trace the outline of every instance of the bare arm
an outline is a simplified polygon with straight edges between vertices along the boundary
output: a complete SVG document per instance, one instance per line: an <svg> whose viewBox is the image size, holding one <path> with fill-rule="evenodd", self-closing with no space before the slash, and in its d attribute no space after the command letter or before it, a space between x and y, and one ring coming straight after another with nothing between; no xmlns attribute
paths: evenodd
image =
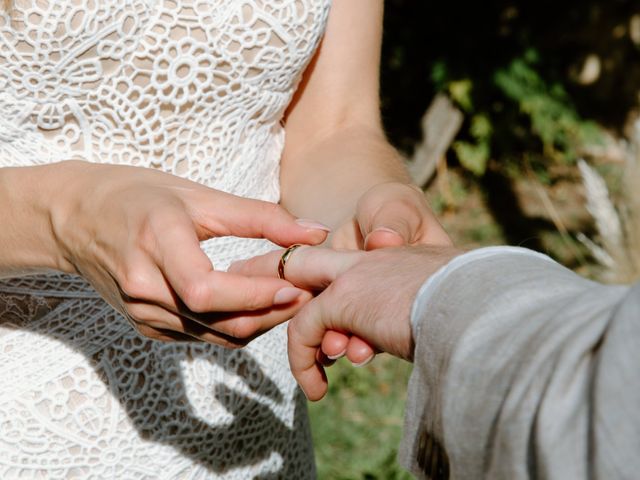
<svg viewBox="0 0 640 480"><path fill-rule="evenodd" d="M26 167L22 168L0 168L0 278L15 276L52 270L58 270L69 272L73 269L58 252L52 229L48 206L52 197L52 189L55 190L61 170L54 167Z"/></svg>
<svg viewBox="0 0 640 480"><path fill-rule="evenodd" d="M43 166L0 169L0 278L54 269L82 275L109 303L131 321L141 334L160 340L197 339L232 347L242 346L254 337L291 317L311 295L280 279L252 279L216 270L200 247L200 241L219 236L266 238L280 244L323 242L327 235L323 226L307 222L301 223L277 204L236 197L178 177L147 168L68 161Z"/></svg>
<svg viewBox="0 0 640 480"><path fill-rule="evenodd" d="M381 127L379 111L379 87L378 82L382 28L383 4L382 0L335 0L330 14L326 34L319 50L305 74L303 81L286 118L286 144L282 162L282 204L295 214L316 218L332 226L337 226L354 211L357 200L366 190L378 183L394 180L407 182L408 178L399 155L387 142Z"/></svg>
<svg viewBox="0 0 640 480"><path fill-rule="evenodd" d="M427 225L436 242L447 238L427 208L422 192L409 187L410 180L400 155L388 142L382 129L379 107L379 74L383 11L383 0L334 0L324 40L305 76L286 117L286 142L281 171L282 204L298 216L316 218L333 227L348 225L353 218L364 236L377 226L403 229L389 217L395 217L414 223L403 234L405 243L419 243L428 239L423 233ZM381 223L372 219L374 213L383 202L393 209L394 204L411 207L411 212L404 208L395 208ZM365 196L371 189L390 182L394 183L395 189L382 189L371 198Z"/></svg>

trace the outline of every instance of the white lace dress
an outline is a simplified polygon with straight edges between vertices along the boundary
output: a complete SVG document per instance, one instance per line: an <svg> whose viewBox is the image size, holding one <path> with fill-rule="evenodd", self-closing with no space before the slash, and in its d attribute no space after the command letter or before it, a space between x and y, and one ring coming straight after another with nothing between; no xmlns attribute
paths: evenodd
<svg viewBox="0 0 640 480"><path fill-rule="evenodd" d="M284 134L280 120L324 31L331 0L14 0L14 11L0 15L0 167L43 164L72 158L161 169L234 194L276 202L279 198L279 164ZM311 478L315 476L305 405L288 369L284 328L278 328L237 352L202 344L163 344L143 339L79 277L50 275L0 281L0 478L163 479L238 478ZM261 240L218 239L202 244L217 268L224 269L231 260L257 255L274 247Z"/></svg>

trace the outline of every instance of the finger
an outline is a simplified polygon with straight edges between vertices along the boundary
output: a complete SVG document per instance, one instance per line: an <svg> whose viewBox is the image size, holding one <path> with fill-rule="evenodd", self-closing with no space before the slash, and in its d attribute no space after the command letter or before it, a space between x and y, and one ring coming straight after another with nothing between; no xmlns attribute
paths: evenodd
<svg viewBox="0 0 640 480"><path fill-rule="evenodd" d="M174 228L168 229L164 235L158 239L158 248L154 253L156 261L166 279L188 310L196 313L217 312L252 311L268 308L281 302L284 295L284 301L292 301L291 294L302 294L302 291L292 291L290 282L274 278L247 277L235 274L214 271L212 264L201 248L193 227L189 228L188 221L182 217L175 217ZM168 305L169 308L175 309L177 305Z"/></svg>
<svg viewBox="0 0 640 480"><path fill-rule="evenodd" d="M250 340L268 331L274 327L282 323L287 321L296 315L304 305L308 303L313 297L311 293L307 292L303 292L297 299L286 305L256 311L246 312L222 313L192 316L187 317L214 333L224 335L228 337L241 340L243 339Z"/></svg>
<svg viewBox="0 0 640 480"><path fill-rule="evenodd" d="M190 310L171 288L167 280L158 272L161 279L161 285L154 290L165 291L167 295L157 295L153 301L145 300L136 302L131 296L124 299L131 308L136 308L137 303L149 304L155 303L175 314L177 318L184 318L192 320L226 335L242 337L262 333L293 317L302 306L314 297L310 292L291 287L287 287L277 292L273 305L261 310L247 311L233 311L229 312L209 311L198 313ZM252 324L254 327L252 332L244 335L236 332L249 330Z"/></svg>
<svg viewBox="0 0 640 480"><path fill-rule="evenodd" d="M301 296L305 295L305 291L291 286L289 282L271 277L250 277L224 272L213 271L201 277L196 277L176 291L184 305L188 310L195 313L256 311L279 306L293 302Z"/></svg>
<svg viewBox="0 0 640 480"><path fill-rule="evenodd" d="M311 303L290 321L288 328L288 353L291 370L293 375L309 400L314 401L320 400L327 393L327 378L322 363L316 359L326 330L322 323L322 310L313 301Z"/></svg>
<svg viewBox="0 0 640 480"><path fill-rule="evenodd" d="M145 336L154 339L166 341L172 340L191 341L203 341L200 337L202 330L201 326L193 327L196 323L192 320L165 309L157 305L143 302L129 302L127 305L127 316L138 332Z"/></svg>
<svg viewBox="0 0 640 480"><path fill-rule="evenodd" d="M330 228L316 221L296 218L278 204L240 197L215 190L215 195L211 195L201 203L189 205L195 222L202 227L208 236L233 236L247 238L266 238L281 246L289 246L295 243L316 245L323 242L330 231Z"/></svg>
<svg viewBox="0 0 640 480"><path fill-rule="evenodd" d="M207 332L202 334L198 333L193 334L189 333L183 333L173 330L160 328L156 328L146 324L136 324L135 327L138 333L150 339L165 342L203 342L213 344L231 349L243 348L249 342L241 341L216 334L211 332ZM197 331L199 327L184 327L187 329ZM187 326L191 321L187 319L181 319Z"/></svg>
<svg viewBox="0 0 640 480"><path fill-rule="evenodd" d="M442 227L427 205L423 192L416 187L400 184L388 184L378 186L374 194L365 197L358 204L356 217L364 239L365 250L372 250L378 248L420 244L450 245L451 241Z"/></svg>
<svg viewBox="0 0 640 480"><path fill-rule="evenodd" d="M285 278L295 286L309 290L322 290L332 283L338 276L359 261L365 253L360 251L337 251L330 249L318 247L302 247L295 250L289 257L284 270ZM262 276L277 275L278 265L283 252L277 251L235 263L228 270L235 274L250 276Z"/></svg>
<svg viewBox="0 0 640 480"><path fill-rule="evenodd" d="M139 334L151 340L159 341L165 343L176 343L197 342L201 342L199 339L172 331L167 331L154 329L150 327L146 329L135 329Z"/></svg>
<svg viewBox="0 0 640 480"><path fill-rule="evenodd" d="M164 342L196 342L200 340L187 334L171 329L163 328L172 322L172 320L167 321L167 319L159 320L166 315L170 316L174 315L166 311L167 310L159 309L163 311L154 314L154 319L159 319L155 327L146 322L142 322L136 318L129 315L127 316L132 326L139 334L147 338Z"/></svg>
<svg viewBox="0 0 640 480"><path fill-rule="evenodd" d="M429 210L412 209L406 206L395 208L390 204L381 209L372 221L372 230L365 234L364 247L367 251L382 248L421 244L448 246L452 245L451 240L434 215ZM403 215L403 218L394 218L399 215ZM404 213L399 209L404 208ZM363 223L368 222L363 219Z"/></svg>
<svg viewBox="0 0 640 480"><path fill-rule="evenodd" d="M288 306L263 312L244 312L236 315L212 314L206 320L202 318L195 319L166 310L159 306L142 302L128 303L127 308L128 316L139 332L149 337L158 339L157 335L171 333L174 339L190 339L219 345L229 348L237 348L245 346L253 339L277 325L292 318L309 299L313 298L307 293L307 298L303 299Z"/></svg>
<svg viewBox="0 0 640 480"><path fill-rule="evenodd" d="M357 336L352 336L349 340L345 353L347 357L355 367L361 367L366 365L374 359L376 351L369 343Z"/></svg>
<svg viewBox="0 0 640 480"><path fill-rule="evenodd" d="M350 336L340 332L330 330L325 333L321 346L321 350L330 360L337 360L346 354L349 343Z"/></svg>

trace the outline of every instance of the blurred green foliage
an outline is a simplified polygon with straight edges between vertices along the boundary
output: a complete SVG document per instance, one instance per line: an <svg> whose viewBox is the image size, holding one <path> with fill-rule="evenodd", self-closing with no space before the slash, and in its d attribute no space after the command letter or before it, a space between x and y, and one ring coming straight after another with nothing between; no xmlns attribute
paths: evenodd
<svg viewBox="0 0 640 480"><path fill-rule="evenodd" d="M516 108L522 117L521 122L528 122L529 136L540 141L543 154L551 161L571 162L590 145L603 143L602 136L599 126L593 122L584 120L579 116L562 84L558 83L549 85L536 70L540 58L536 50L530 49L521 56L513 60L506 67L497 67L492 77L494 87L507 103L510 108ZM494 131L494 123L501 123L499 118L494 118L503 114L502 108L499 112L484 110L480 111L475 106L473 91L474 80L468 78L460 80L450 78L445 64L442 61L435 63L431 77L436 89L448 92L449 96L467 115L469 119L465 135L471 140L457 140L452 147L461 165L476 175L484 175L492 152L491 149ZM513 131L502 129L497 133L501 135L514 135Z"/></svg>
<svg viewBox="0 0 640 480"><path fill-rule="evenodd" d="M546 0L535 2L498 0L487 2L416 2L412 0L387 0L383 70L382 75L384 116L387 129L393 141L409 153L420 137L419 120L436 92L445 92L466 115L465 125L453 147L451 159L477 176L483 175L491 162L499 169L520 165L525 154L545 166L555 162L570 163L595 145L603 145L603 129L620 131L630 110L636 106L640 73L640 51L632 40L631 18L640 12L640 3L631 0L595 1L564 0L560 9L557 3ZM592 72L584 79L587 59L591 59Z"/></svg>
<svg viewBox="0 0 640 480"><path fill-rule="evenodd" d="M541 141L544 154L552 160L574 161L580 150L592 144L602 143L600 128L593 122L582 119L575 109L563 85L559 83L548 85L536 70L538 55L535 50L529 50L520 58L515 59L505 68L497 70L494 76L496 85L506 97L516 103L520 111L525 115L530 124L530 132Z"/></svg>

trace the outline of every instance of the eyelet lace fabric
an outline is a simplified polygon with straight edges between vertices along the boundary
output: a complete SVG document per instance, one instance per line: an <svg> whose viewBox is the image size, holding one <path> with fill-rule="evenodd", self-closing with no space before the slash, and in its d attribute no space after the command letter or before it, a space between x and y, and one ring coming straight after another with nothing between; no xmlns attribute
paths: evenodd
<svg viewBox="0 0 640 480"><path fill-rule="evenodd" d="M279 161L285 137L280 120L323 34L331 0L16 0L13 11L0 14L0 167L37 165L71 159L155 168L234 194L276 202L279 198ZM0 478L165 479L313 478L315 474L305 406L287 366L285 329L282 325L251 343L245 350L231 351L205 344L163 344L140 337L121 316L112 310L81 277L53 274L0 280ZM217 269L225 269L231 261L267 252L274 247L266 241L223 238L202 243Z"/></svg>

